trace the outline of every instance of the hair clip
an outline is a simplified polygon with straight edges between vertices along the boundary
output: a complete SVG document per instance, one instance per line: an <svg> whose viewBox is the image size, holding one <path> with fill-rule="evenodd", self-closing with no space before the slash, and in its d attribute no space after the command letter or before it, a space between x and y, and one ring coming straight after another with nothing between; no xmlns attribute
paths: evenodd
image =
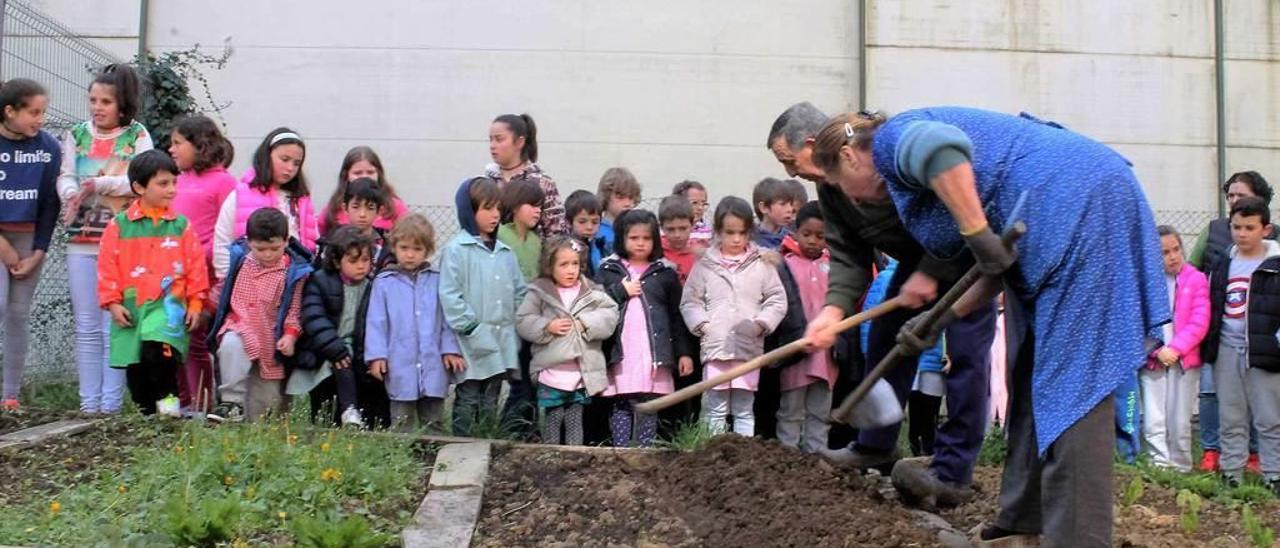
<svg viewBox="0 0 1280 548"><path fill-rule="evenodd" d="M844 125L844 130L847 138L852 139L856 133L853 127L850 123L846 122Z"/></svg>
<svg viewBox="0 0 1280 548"><path fill-rule="evenodd" d="M576 240L570 240L570 245L573 251L577 253L582 253L582 244Z"/></svg>
<svg viewBox="0 0 1280 548"><path fill-rule="evenodd" d="M867 119L874 119L880 116L881 112L877 109L863 109L856 114L861 117Z"/></svg>

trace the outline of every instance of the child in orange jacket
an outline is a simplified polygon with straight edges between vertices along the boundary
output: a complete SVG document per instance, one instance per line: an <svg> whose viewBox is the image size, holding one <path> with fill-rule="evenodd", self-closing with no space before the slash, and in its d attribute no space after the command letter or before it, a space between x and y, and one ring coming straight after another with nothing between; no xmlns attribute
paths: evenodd
<svg viewBox="0 0 1280 548"><path fill-rule="evenodd" d="M205 256L197 235L187 218L172 212L170 205L176 193L177 166L169 155L157 149L136 156L128 168L130 184L138 199L116 215L103 234L98 265L100 306L112 315L110 366L126 369L127 383L132 398L143 413L179 416L177 375L189 346L189 332L197 327L209 287Z"/></svg>

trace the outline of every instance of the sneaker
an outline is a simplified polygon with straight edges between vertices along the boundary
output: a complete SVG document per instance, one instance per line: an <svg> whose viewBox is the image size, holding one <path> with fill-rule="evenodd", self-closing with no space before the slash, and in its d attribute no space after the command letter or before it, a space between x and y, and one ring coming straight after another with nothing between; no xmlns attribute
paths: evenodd
<svg viewBox="0 0 1280 548"><path fill-rule="evenodd" d="M6 398L0 401L0 407L5 411L17 411L20 409L20 405L18 399L14 398Z"/></svg>
<svg viewBox="0 0 1280 548"><path fill-rule="evenodd" d="M178 398L172 395L170 395L157 401L156 407L157 413L162 416L177 418L181 418L181 406Z"/></svg>
<svg viewBox="0 0 1280 548"><path fill-rule="evenodd" d="M1222 473L1222 480L1228 489L1234 489L1240 487L1242 483L1242 472L1236 472L1235 474L1227 473Z"/></svg>
<svg viewBox="0 0 1280 548"><path fill-rule="evenodd" d="M901 457L896 449L888 452L875 452L857 449L851 446L843 449L835 450L820 447L818 453L833 464L843 467L863 470L875 468L880 469L891 467Z"/></svg>
<svg viewBox="0 0 1280 548"><path fill-rule="evenodd" d="M351 425L362 429L364 426L359 410L353 406L349 406L341 415L340 420L342 425L345 426Z"/></svg>
<svg viewBox="0 0 1280 548"><path fill-rule="evenodd" d="M1260 457L1258 453L1251 453L1246 462L1246 469L1247 471L1256 475L1262 475L1262 472L1260 462Z"/></svg>
<svg viewBox="0 0 1280 548"><path fill-rule="evenodd" d="M1266 484L1268 489L1272 492L1275 497L1280 498L1280 477L1275 477L1268 479Z"/></svg>
<svg viewBox="0 0 1280 548"><path fill-rule="evenodd" d="M242 422L244 418L243 410L240 405L232 402L221 402L209 413L205 416L209 421L218 423L231 422Z"/></svg>
<svg viewBox="0 0 1280 548"><path fill-rule="evenodd" d="M1220 454L1219 450L1208 449L1210 450L1205 450L1201 462L1198 469L1205 472L1219 472Z"/></svg>

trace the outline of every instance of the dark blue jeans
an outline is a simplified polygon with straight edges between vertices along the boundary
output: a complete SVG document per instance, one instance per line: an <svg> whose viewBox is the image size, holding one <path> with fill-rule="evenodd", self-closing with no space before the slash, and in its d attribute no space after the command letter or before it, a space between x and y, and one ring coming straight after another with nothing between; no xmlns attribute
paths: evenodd
<svg viewBox="0 0 1280 548"><path fill-rule="evenodd" d="M971 481L973 468L984 438L989 402L988 391L990 379L990 349L994 338L996 314L993 303L954 323L946 331L946 349L952 366L946 380L947 421L940 425L934 447L934 456L931 467L940 480L957 485L968 485ZM910 310L891 313L873 322L868 339L867 370L872 369L893 347L902 324L923 310ZM901 425L895 424L883 428L859 431L856 448L887 453L897 446ZM906 404L917 367L917 361L913 360L890 371L885 378L892 387L900 402ZM886 295L896 296L901 285L911 273L910 269L899 268ZM939 294L943 293L948 288L940 287Z"/></svg>

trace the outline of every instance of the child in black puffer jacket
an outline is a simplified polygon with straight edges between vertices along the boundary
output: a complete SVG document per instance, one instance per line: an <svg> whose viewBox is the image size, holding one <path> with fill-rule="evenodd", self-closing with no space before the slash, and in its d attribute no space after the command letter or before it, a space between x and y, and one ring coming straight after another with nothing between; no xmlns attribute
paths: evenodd
<svg viewBox="0 0 1280 548"><path fill-rule="evenodd" d="M367 375L363 358L365 319L371 287L373 240L356 227L348 225L337 229L329 236L323 261L304 286L300 321L305 335L300 344L301 352L307 357L299 362L313 364L313 368L295 369L285 390L290 395L311 394L311 419L315 420L323 404L337 400L334 409L335 421L345 425L385 424L379 417L376 394L362 399L358 393L358 378Z"/></svg>

